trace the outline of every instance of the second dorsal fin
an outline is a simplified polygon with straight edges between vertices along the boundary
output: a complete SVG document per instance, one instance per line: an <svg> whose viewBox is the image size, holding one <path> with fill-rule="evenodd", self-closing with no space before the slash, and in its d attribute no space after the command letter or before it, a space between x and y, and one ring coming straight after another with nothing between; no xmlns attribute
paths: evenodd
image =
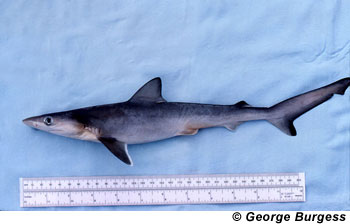
<svg viewBox="0 0 350 224"><path fill-rule="evenodd" d="M166 100L164 100L161 94L162 85L161 83L161 79L158 77L151 80L145 84L131 97L129 101L132 102L155 102L159 103L160 102L166 102Z"/></svg>
<svg viewBox="0 0 350 224"><path fill-rule="evenodd" d="M245 107L250 107L252 106L247 103L248 102L243 101L241 101L235 104L234 105L240 108Z"/></svg>

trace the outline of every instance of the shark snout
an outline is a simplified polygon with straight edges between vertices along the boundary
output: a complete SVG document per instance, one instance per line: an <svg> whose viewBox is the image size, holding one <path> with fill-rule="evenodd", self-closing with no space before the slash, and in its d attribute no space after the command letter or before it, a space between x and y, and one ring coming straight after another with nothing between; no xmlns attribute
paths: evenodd
<svg viewBox="0 0 350 224"><path fill-rule="evenodd" d="M37 122L35 122L35 119L31 117L29 118L25 118L27 119L22 120L23 123L31 127L35 128L39 127L38 126Z"/></svg>

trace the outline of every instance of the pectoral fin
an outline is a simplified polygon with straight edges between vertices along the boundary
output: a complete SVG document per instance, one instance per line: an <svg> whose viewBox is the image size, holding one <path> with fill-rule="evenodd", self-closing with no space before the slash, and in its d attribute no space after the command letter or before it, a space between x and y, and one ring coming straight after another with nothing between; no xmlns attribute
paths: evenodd
<svg viewBox="0 0 350 224"><path fill-rule="evenodd" d="M107 147L111 153L112 153L118 158L125 163L129 165L132 165L132 161L128 153L127 146L127 144L118 141L117 139L109 137L98 137L99 141Z"/></svg>

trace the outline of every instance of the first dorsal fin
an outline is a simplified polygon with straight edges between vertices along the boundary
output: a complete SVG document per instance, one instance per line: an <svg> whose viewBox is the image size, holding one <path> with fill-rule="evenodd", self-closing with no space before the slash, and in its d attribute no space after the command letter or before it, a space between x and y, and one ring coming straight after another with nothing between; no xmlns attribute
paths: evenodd
<svg viewBox="0 0 350 224"><path fill-rule="evenodd" d="M145 84L131 97L129 101L132 102L155 102L159 103L160 102L166 102L166 100L164 100L161 94L162 85L161 83L161 79L158 77L151 80Z"/></svg>

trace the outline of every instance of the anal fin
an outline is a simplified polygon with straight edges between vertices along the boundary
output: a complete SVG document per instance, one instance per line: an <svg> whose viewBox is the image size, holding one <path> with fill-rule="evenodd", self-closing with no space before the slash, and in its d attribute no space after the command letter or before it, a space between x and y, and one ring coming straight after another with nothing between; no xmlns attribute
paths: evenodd
<svg viewBox="0 0 350 224"><path fill-rule="evenodd" d="M244 122L245 121L236 121L238 122L229 123L231 124L227 124L223 127L226 127L228 130L233 131L238 127L236 126L238 126Z"/></svg>

